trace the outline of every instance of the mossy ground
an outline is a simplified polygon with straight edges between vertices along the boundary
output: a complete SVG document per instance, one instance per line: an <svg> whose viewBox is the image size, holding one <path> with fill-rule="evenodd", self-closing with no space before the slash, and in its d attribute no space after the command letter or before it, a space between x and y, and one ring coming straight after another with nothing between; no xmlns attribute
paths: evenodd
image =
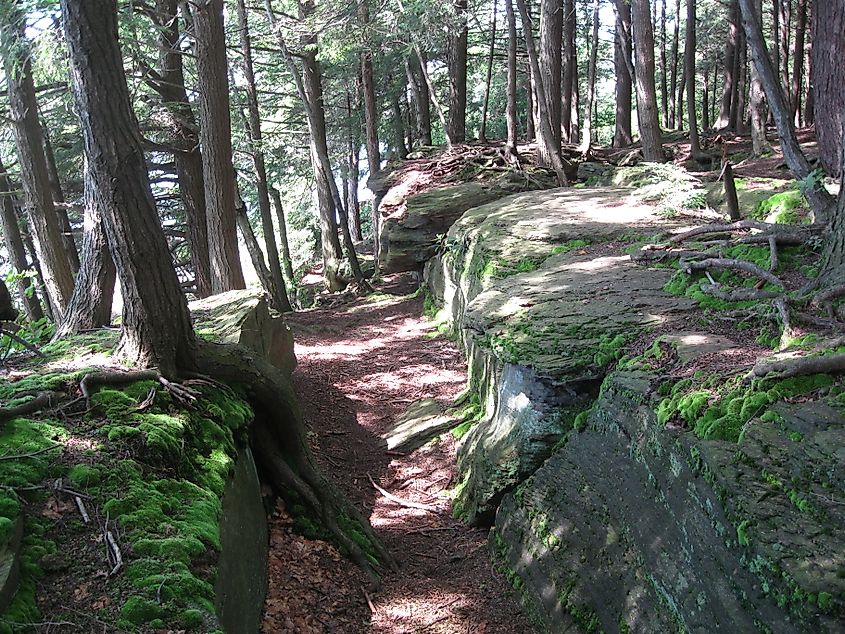
<svg viewBox="0 0 845 634"><path fill-rule="evenodd" d="M16 631L18 624L38 622L46 611L52 620L86 624L85 598L96 603L96 618L126 633L161 628L208 632L214 630L214 564L220 545L218 525L223 488L253 411L236 392L217 386L200 385L201 396L192 410L175 403L169 394L159 389L143 410L138 408L159 384L144 381L101 389L92 396L90 412L83 402L59 416L48 413L8 422L0 435L4 454L25 454L56 446L34 457L0 461L0 518L0 530L22 509L27 519L22 557L23 580L11 607L0 616L0 632ZM112 346L115 334L107 332L63 340L43 347L48 359L18 368L26 376L0 384L0 399L13 404L42 389L60 390L73 397L87 365ZM58 478L84 495L92 523L84 525L69 495L38 488ZM110 578L101 535L107 527L117 537L124 559L124 569ZM36 595L36 584L48 580L52 592Z"/></svg>

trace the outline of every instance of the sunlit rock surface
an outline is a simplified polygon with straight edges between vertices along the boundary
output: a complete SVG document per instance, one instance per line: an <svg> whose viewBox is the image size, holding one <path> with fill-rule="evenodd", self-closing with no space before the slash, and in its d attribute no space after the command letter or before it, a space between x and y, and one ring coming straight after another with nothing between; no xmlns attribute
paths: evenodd
<svg viewBox="0 0 845 634"><path fill-rule="evenodd" d="M479 393L486 414L461 441L455 508L467 521L495 524L490 548L542 628L552 632L842 632L845 565L845 419L822 401L777 402L763 408L743 426L739 442L701 439L691 432L657 421L658 386L666 378L658 360L619 359L639 334L658 331L683 364L707 358L733 368L737 345L727 337L695 329L706 318L690 299L668 295L663 289L673 271L634 266L624 254L624 244L643 242L672 227L653 208L632 198L630 189L554 190L513 196L466 211L448 233L442 253L426 265L426 281L464 347L474 388Z"/></svg>
<svg viewBox="0 0 845 634"><path fill-rule="evenodd" d="M218 343L233 343L242 345L260 354L268 361L289 376L296 365L293 336L291 331L282 317L271 312L264 294L256 289L244 289L231 291L191 302L189 307L193 317L195 328L199 336Z"/></svg>

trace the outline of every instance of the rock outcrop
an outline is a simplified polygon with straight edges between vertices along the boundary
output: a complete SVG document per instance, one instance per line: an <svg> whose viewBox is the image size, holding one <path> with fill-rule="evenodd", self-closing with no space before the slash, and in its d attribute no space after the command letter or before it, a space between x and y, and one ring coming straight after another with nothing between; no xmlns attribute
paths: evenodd
<svg viewBox="0 0 845 634"><path fill-rule="evenodd" d="M193 317L196 331L199 336L219 343L233 343L242 345L258 353L288 376L292 373L296 365L294 350L293 334L282 317L271 312L264 294L254 289L231 291L191 302L189 306Z"/></svg>
<svg viewBox="0 0 845 634"><path fill-rule="evenodd" d="M422 170L409 169L401 172L401 177L373 180L369 185L381 198L380 206L381 222L379 229L379 263L381 272L421 271L425 262L436 254L442 238L454 222L467 210L517 192L552 187L552 182L545 174L537 173L531 176L510 172L493 179L479 180L430 188L430 175Z"/></svg>
<svg viewBox="0 0 845 634"><path fill-rule="evenodd" d="M669 295L662 289L673 273L669 268L635 268L622 249L672 227L653 210L623 189L568 189L518 195L468 210L447 234L444 251L426 265L426 281L466 352L472 383L487 413L461 441L455 508L468 521L494 524L491 550L543 629L552 632L837 632L845 617L845 468L845 421L840 410L825 403L842 389L825 380L739 390L713 424L738 425L739 441L720 439L697 424L716 399L716 390L692 394L683 406L687 424L671 424L672 393L686 386L673 373L699 376L715 366L712 385L725 383L719 372L738 372L751 361L688 298ZM795 394L809 395L793 404Z"/></svg>

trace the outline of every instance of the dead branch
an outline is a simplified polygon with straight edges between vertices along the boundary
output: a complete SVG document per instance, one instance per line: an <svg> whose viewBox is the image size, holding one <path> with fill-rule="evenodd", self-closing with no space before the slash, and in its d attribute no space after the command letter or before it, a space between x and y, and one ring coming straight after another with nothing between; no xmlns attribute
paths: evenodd
<svg viewBox="0 0 845 634"><path fill-rule="evenodd" d="M412 508L434 513L438 513L438 509L430 506L402 499L390 493L378 485L368 472L367 476L373 487L386 498L404 507Z"/></svg>
<svg viewBox="0 0 845 634"><path fill-rule="evenodd" d="M722 258L710 258L700 261L689 261L681 260L680 265L681 269L688 273L697 270L717 269L728 270L737 270L745 272L779 288L784 289L784 284L778 277L754 264L745 260Z"/></svg>
<svg viewBox="0 0 845 634"><path fill-rule="evenodd" d="M57 448L62 447L62 445L57 443L39 450L28 453L22 454L14 454L0 455L0 461L5 460L18 460L22 459L31 458L47 452Z"/></svg>
<svg viewBox="0 0 845 634"><path fill-rule="evenodd" d="M630 255L630 259L635 263L644 264L655 262L660 262L677 259L708 258L713 255L708 252L678 249L662 249L657 245L647 245L640 250Z"/></svg>
<svg viewBox="0 0 845 634"><path fill-rule="evenodd" d="M123 559L121 551L111 531L109 530L105 530L105 538L109 551L109 561L113 566L108 576L113 576L123 567Z"/></svg>
<svg viewBox="0 0 845 634"><path fill-rule="evenodd" d="M45 355L35 346L31 344L16 334L21 328L19 325L14 322L8 321L2 321L0 324L0 334L4 334L14 341L20 344L27 350L43 358Z"/></svg>
<svg viewBox="0 0 845 634"><path fill-rule="evenodd" d="M74 500L82 518L85 524L90 523L90 517L84 504L80 496L74 496Z"/></svg>

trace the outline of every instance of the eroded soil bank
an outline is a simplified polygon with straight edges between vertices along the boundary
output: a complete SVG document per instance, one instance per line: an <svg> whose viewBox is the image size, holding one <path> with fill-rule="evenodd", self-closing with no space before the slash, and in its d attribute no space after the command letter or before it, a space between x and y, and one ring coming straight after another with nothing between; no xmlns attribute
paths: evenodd
<svg viewBox="0 0 845 634"><path fill-rule="evenodd" d="M270 581L263 632L277 632L480 633L520 634L535 631L506 580L490 564L487 547L488 530L468 527L452 518L452 503L447 493L455 481L455 438L448 432L407 456L389 450L383 437L413 401L431 397L447 407L465 387L466 371L456 346L437 333L422 316L423 299L408 276L392 276L369 298L341 297L320 308L298 313L288 319L295 336L298 367L293 377L321 468L362 510L401 565L400 572L387 574L379 591L370 592L360 572L327 543L301 536L289 516L280 508L271 518ZM416 509L390 500L375 488L370 479L399 500L424 507Z"/></svg>

